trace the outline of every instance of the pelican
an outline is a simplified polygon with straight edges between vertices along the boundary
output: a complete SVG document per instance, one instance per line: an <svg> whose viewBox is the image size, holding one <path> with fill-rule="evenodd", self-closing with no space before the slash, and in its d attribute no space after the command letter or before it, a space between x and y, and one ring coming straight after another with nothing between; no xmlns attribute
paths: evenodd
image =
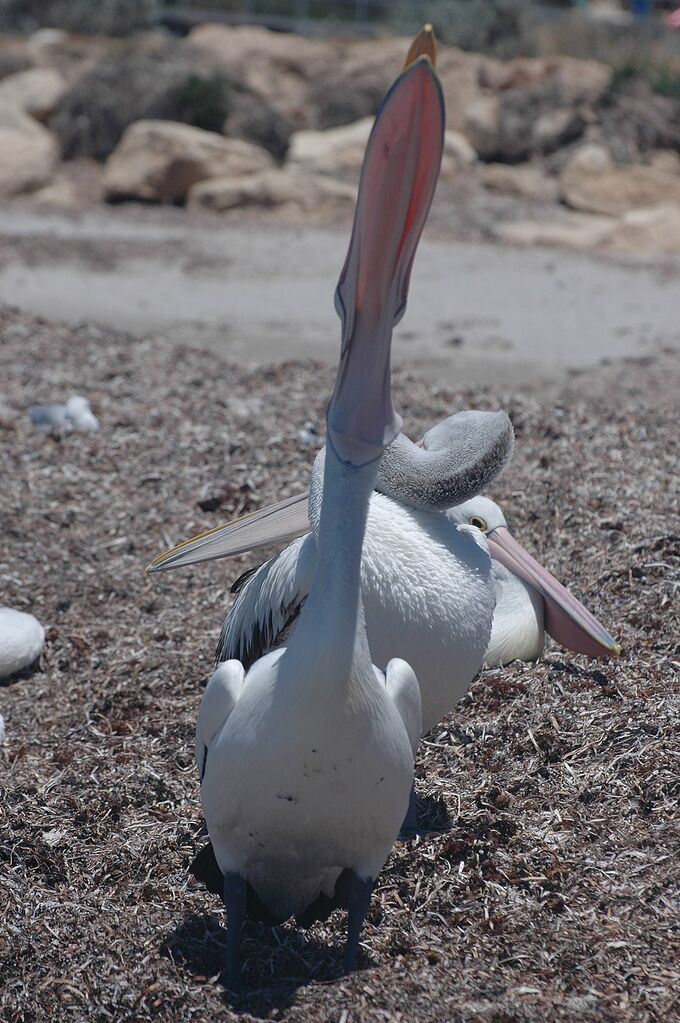
<svg viewBox="0 0 680 1023"><path fill-rule="evenodd" d="M536 660L543 651L545 631L567 648L595 657L620 654L620 647L591 613L512 537L500 507L482 494L466 499L465 488L470 479L473 491L482 489L500 470L511 449L512 435L503 413L466 412L454 415L427 432L417 445L400 436L383 456L369 510L362 560L362 581L369 645L378 665L395 650L415 668L421 691L425 732L450 711L484 663L497 666L517 659ZM231 589L237 597L224 623L217 649L217 662L236 656L246 664L281 644L293 628L310 589L316 560L316 542L309 529L308 509L318 504L323 461L321 452L314 466L310 494L290 498L172 548L153 562L151 570L162 570L233 555L294 537L284 551L239 578ZM476 439L479 462L474 463L472 443L460 461L466 427ZM491 562L478 547L481 532L485 536Z"/></svg>
<svg viewBox="0 0 680 1023"><path fill-rule="evenodd" d="M0 679L6 679L30 667L39 658L43 648L45 637L44 628L33 615L7 607L0 607Z"/></svg>
<svg viewBox="0 0 680 1023"><path fill-rule="evenodd" d="M543 652L546 632L564 647L594 658L620 655L620 646L590 612L549 572L535 560L511 534L501 507L489 498L480 495L448 510L446 516L458 526L471 525L485 532L492 561L492 571L496 600L491 637L484 659L489 666L499 666L517 659L528 661L539 659Z"/></svg>
<svg viewBox="0 0 680 1023"><path fill-rule="evenodd" d="M246 666L234 658L220 665L206 687L198 715L196 745L203 808L217 863L224 878L223 896L227 914L227 980L238 983L240 932L245 912L274 923L295 916L301 924L327 914L335 903L349 909L344 969L351 970L374 882L393 845L406 811L413 778L413 752L421 731L419 690L414 672L405 661L391 656L384 673L373 665L365 630L360 565L366 518L381 455L400 433L401 420L393 409L390 380L390 350L393 325L405 308L411 266L436 184L443 146L444 98L429 55L434 56L430 30L411 61L384 98L367 145L348 254L335 295L342 326L342 347L335 388L328 407L326 443L318 501L309 505L316 557L307 600L289 643Z"/></svg>

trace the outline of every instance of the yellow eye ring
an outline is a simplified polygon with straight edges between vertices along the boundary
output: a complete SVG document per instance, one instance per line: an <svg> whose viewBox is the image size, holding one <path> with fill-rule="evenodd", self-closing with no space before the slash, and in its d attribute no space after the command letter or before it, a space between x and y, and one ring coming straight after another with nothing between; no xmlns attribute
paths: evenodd
<svg viewBox="0 0 680 1023"><path fill-rule="evenodd" d="M468 521L470 525L474 526L484 532L487 530L487 524L486 520L479 516L474 515L470 517Z"/></svg>

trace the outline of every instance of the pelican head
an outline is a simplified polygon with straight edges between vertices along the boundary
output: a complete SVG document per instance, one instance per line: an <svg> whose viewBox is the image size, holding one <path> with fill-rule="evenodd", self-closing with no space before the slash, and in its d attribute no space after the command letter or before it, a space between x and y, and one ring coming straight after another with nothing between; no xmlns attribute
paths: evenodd
<svg viewBox="0 0 680 1023"><path fill-rule="evenodd" d="M486 534L491 557L539 594L543 599L545 628L548 633L565 648L594 657L619 656L621 647L594 616L549 572L535 560L511 534L501 508L493 500L480 495L449 509L445 514L458 525L473 525Z"/></svg>

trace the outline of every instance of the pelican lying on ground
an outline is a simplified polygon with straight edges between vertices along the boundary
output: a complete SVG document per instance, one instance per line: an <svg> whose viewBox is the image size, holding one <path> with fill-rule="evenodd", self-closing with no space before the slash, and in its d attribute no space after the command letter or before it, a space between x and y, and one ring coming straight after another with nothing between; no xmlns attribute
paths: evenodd
<svg viewBox="0 0 680 1023"><path fill-rule="evenodd" d="M7 607L0 607L0 679L5 679L30 667L36 662L42 651L45 638L45 630L38 620L31 614Z"/></svg>
<svg viewBox="0 0 680 1023"><path fill-rule="evenodd" d="M309 595L289 644L256 661L248 670L237 660L226 661L213 675L203 696L197 726L197 754L205 819L223 879L228 926L227 973L230 983L238 981L240 930L245 912L274 923L294 915L303 923L327 914L335 903L348 905L348 930L344 966L351 970L375 879L389 853L407 808L413 775L413 751L420 733L420 700L415 674L403 660L389 659L384 676L372 663L364 622L360 574L361 550L369 502L383 450L399 435L401 423L393 408L390 381L390 349L393 324L405 307L411 265L432 197L441 160L444 124L443 96L430 59L422 55L403 72L384 99L365 152L351 243L335 297L342 324L342 348L335 389L329 405L322 498L311 508L316 560Z"/></svg>

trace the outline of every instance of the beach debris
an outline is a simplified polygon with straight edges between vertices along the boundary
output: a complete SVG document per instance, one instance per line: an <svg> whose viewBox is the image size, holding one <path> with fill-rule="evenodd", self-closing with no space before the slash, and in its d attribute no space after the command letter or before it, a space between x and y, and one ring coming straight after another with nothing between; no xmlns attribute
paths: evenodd
<svg viewBox="0 0 680 1023"><path fill-rule="evenodd" d="M325 434L318 431L311 420L306 420L303 429L298 432L298 439L302 446L319 448L324 444L325 438Z"/></svg>
<svg viewBox="0 0 680 1023"><path fill-rule="evenodd" d="M75 430L81 432L96 432L99 428L99 422L93 413L88 399L78 394L69 398L66 404L55 403L43 404L34 404L29 407L29 415L32 423L39 429L44 431L53 430Z"/></svg>
<svg viewBox="0 0 680 1023"><path fill-rule="evenodd" d="M43 648L45 637L45 629L33 615L7 607L0 607L0 679L5 679L31 666L39 657Z"/></svg>

